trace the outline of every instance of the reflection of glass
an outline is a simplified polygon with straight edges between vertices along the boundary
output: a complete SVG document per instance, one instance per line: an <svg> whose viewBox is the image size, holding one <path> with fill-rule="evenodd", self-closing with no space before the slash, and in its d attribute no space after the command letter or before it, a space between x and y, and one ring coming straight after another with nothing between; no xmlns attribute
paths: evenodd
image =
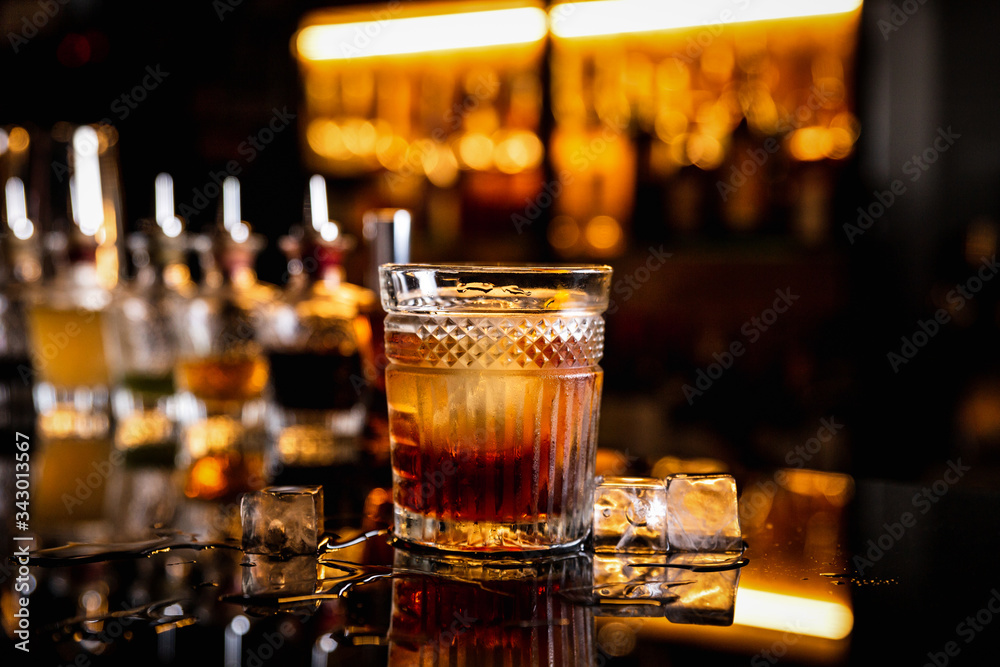
<svg viewBox="0 0 1000 667"><path fill-rule="evenodd" d="M395 556L391 622L389 634L389 665L400 667L406 665L591 665L595 659L592 616L589 607L572 604L565 595L567 591L591 587L591 559L582 555L564 558L527 561L483 561L456 557L444 558L420 556L398 549Z"/></svg>
<svg viewBox="0 0 1000 667"><path fill-rule="evenodd" d="M45 444L33 473L37 475L33 487L32 518L46 528L70 528L77 539L88 535L105 516L106 498L109 477L115 473L121 461L115 455L108 432L108 419L102 415L83 415L64 410L57 410L41 418L39 431L45 436Z"/></svg>
<svg viewBox="0 0 1000 667"><path fill-rule="evenodd" d="M496 551L552 548L577 543L588 535L592 518L591 499L602 372L597 365L602 352L604 324L600 314L607 305L611 268L597 266L572 268L387 265L381 268L383 305L386 309L386 353L391 363L386 372L392 446L396 536L443 549Z"/></svg>

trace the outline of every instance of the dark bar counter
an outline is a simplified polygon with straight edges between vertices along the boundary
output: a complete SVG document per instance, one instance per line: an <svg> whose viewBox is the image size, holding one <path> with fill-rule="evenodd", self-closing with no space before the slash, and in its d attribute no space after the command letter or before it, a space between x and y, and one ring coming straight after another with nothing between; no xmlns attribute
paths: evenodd
<svg viewBox="0 0 1000 667"><path fill-rule="evenodd" d="M3 618L8 655L16 655L18 596L28 590L28 644L32 665L180 664L441 665L662 665L702 661L708 664L881 664L986 664L998 645L993 619L1000 604L993 549L1000 526L1000 493L975 486L975 470L955 459L925 483L902 484L799 469L748 473L738 478L745 549L742 554L594 555L591 547L545 559L469 559L412 550L391 539L385 519L392 513L387 489L370 490L363 514L328 516L321 555L277 560L241 552L234 505L181 503L184 527L201 527L201 533L154 528L145 539L122 543L104 543L99 520L30 534L31 561L25 570L14 557L4 564ZM136 474L135 469L118 465L109 477Z"/></svg>

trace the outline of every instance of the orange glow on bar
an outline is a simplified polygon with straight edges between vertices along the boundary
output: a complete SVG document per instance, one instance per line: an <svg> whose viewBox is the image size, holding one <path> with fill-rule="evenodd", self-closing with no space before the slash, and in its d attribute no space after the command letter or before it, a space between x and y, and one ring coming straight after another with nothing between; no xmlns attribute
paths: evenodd
<svg viewBox="0 0 1000 667"><path fill-rule="evenodd" d="M427 16L404 17L382 20L314 25L303 28L296 36L294 42L299 55L306 60L320 61L392 56L464 49L473 49L540 42L547 33L546 15L543 9L533 7L513 8Z"/></svg>
<svg viewBox="0 0 1000 667"><path fill-rule="evenodd" d="M849 606L842 603L762 591L740 586L737 595L734 624L833 640L839 640L848 636L853 628L853 613Z"/></svg>
<svg viewBox="0 0 1000 667"><path fill-rule="evenodd" d="M794 0L717 0L695 3L678 0L597 0L588 2L566 3L553 6L549 13L552 35L561 38L582 38L670 30L695 27L842 14L853 12L861 7L863 0L816 0L806 3Z"/></svg>

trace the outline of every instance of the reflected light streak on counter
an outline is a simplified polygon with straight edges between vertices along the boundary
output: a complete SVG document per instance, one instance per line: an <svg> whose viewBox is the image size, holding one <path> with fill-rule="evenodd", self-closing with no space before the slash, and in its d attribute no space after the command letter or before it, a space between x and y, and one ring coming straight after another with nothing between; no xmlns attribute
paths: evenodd
<svg viewBox="0 0 1000 667"><path fill-rule="evenodd" d="M599 0L590 2L557 4L550 11L551 34L560 38L593 37L670 30L694 27L820 16L849 13L861 8L862 0L816 0L807 4L793 0L761 0L743 3L721 0L699 3L656 0Z"/></svg>
<svg viewBox="0 0 1000 667"><path fill-rule="evenodd" d="M734 624L835 640L843 639L849 635L853 627L853 613L849 606L842 603L762 591L740 586L737 595Z"/></svg>

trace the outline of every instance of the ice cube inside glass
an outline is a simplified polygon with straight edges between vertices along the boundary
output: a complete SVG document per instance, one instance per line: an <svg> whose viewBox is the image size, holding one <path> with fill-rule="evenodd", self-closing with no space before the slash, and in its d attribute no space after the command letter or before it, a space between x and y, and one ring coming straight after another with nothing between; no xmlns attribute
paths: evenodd
<svg viewBox="0 0 1000 667"><path fill-rule="evenodd" d="M288 558L293 556L314 554L318 551L319 539L323 530L323 486L271 486L256 492L244 494L241 504L242 546L245 553L267 555L279 558Z"/></svg>

